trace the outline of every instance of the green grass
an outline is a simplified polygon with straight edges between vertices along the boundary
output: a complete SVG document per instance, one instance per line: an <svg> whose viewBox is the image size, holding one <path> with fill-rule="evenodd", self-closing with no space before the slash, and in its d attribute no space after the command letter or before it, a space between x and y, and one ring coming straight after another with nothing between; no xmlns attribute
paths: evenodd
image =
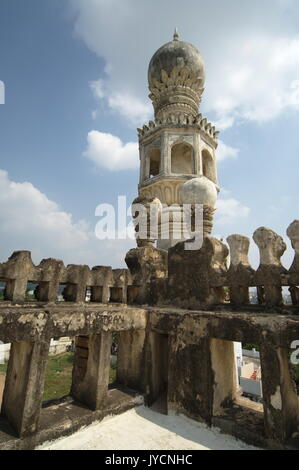
<svg viewBox="0 0 299 470"><path fill-rule="evenodd" d="M7 366L8 364L7 362L4 364L0 364L0 373L5 374L7 370Z"/></svg>
<svg viewBox="0 0 299 470"><path fill-rule="evenodd" d="M70 393L72 378L72 373L74 357L74 353L64 353L59 355L49 357L46 373L43 400L46 401L60 398ZM111 366L109 380L110 384L116 382L116 365ZM7 367L7 363L0 366L0 373L6 373Z"/></svg>
<svg viewBox="0 0 299 470"><path fill-rule="evenodd" d="M115 382L116 382L116 374L117 366L115 365L111 365L110 370L109 379L109 383L111 384Z"/></svg>
<svg viewBox="0 0 299 470"><path fill-rule="evenodd" d="M49 357L46 373L44 391L43 397L43 401L60 398L64 396L69 394L71 386L72 374L74 355L73 353L64 353L59 355Z"/></svg>
<svg viewBox="0 0 299 470"><path fill-rule="evenodd" d="M297 393L299 396L299 365L293 365L294 375L295 380L297 388Z"/></svg>

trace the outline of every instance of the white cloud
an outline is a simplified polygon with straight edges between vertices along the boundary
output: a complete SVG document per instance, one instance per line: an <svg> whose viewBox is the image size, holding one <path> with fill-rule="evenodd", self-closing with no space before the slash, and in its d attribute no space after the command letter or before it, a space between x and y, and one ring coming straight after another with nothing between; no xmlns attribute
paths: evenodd
<svg viewBox="0 0 299 470"><path fill-rule="evenodd" d="M95 97L96 98L100 100L104 98L105 96L105 85L103 80L102 79L98 79L100 80L90 82L90 87Z"/></svg>
<svg viewBox="0 0 299 470"><path fill-rule="evenodd" d="M220 161L221 161L232 158L237 158L239 153L239 149L231 147L225 144L223 141L219 140L219 142L217 150L217 160Z"/></svg>
<svg viewBox="0 0 299 470"><path fill-rule="evenodd" d="M136 127L141 125L150 119L153 113L151 102L146 103L139 99L135 96L127 92L123 93L117 92L113 92L109 94L108 90L109 88L109 83L106 84L104 80L100 79L90 83L90 86L94 95L97 100L106 102L110 110L115 113L126 119L130 126ZM94 110L92 115L94 119L97 117Z"/></svg>
<svg viewBox="0 0 299 470"><path fill-rule="evenodd" d="M218 73L222 77L221 86L213 80L209 83L205 104L208 110L215 113L222 129L229 127L235 122L241 122L248 120L262 123L278 117L283 112L290 109L299 110L299 72L299 37L290 38L286 37L257 36L246 38L237 45L232 46L226 61L219 62Z"/></svg>
<svg viewBox="0 0 299 470"><path fill-rule="evenodd" d="M135 96L128 94L116 93L109 96L108 101L110 108L114 111L118 113L123 117L129 120L130 124L133 126L140 126L148 121L153 113L152 106L150 103L145 103L140 100Z"/></svg>
<svg viewBox="0 0 299 470"><path fill-rule="evenodd" d="M5 104L5 87L4 82L0 80L0 105L3 104Z"/></svg>
<svg viewBox="0 0 299 470"><path fill-rule="evenodd" d="M216 207L217 207L215 222L219 225L224 225L228 224L228 225L241 218L247 218L250 213L250 209L234 198L228 199L218 199Z"/></svg>
<svg viewBox="0 0 299 470"><path fill-rule="evenodd" d="M298 99L299 37L297 28L298 10L294 1L290 0L253 0L247 4L243 2L211 0L207 3L200 0L190 0L187 11L192 11L192 15L186 14L185 4L177 2L174 9L172 0L165 0L159 3L159 15L155 2L136 2L132 0L89 0L69 0L75 13L75 31L91 50L105 60L107 97L113 110L128 118L128 122L136 124L140 127L147 118L148 107L146 71L151 57L157 48L171 39L174 25L178 24L182 39L195 44L202 52L206 63L207 75L206 87L202 108L204 113L212 113L218 122L220 130L230 127L235 123L251 120L261 123L277 117L286 110L299 108ZM213 18L213 32L211 36L211 18ZM197 17L201 18L199 29Z"/></svg>
<svg viewBox="0 0 299 470"><path fill-rule="evenodd" d="M85 220L74 222L72 215L60 209L56 203L48 199L46 195L41 192L29 182L18 183L10 180L6 171L0 170L0 202L1 206L0 217L1 261L5 261L15 250L28 250L32 252L33 259L37 264L44 258L54 257L63 260L65 264L87 264L91 266L105 264L120 267L124 266L124 258L126 251L135 244L130 240L108 240L100 241L96 239L93 229Z"/></svg>
<svg viewBox="0 0 299 470"><path fill-rule="evenodd" d="M131 142L124 144L119 138L114 135L93 130L94 131L89 132L87 139L87 149L83 155L95 163L97 167L107 169L111 171L117 171L131 169L136 169L139 167L138 144Z"/></svg>

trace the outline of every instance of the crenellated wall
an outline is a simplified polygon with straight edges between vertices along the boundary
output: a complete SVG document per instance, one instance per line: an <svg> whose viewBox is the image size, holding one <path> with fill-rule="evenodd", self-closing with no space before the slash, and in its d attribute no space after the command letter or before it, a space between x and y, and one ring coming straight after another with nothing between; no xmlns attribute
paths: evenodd
<svg viewBox="0 0 299 470"><path fill-rule="evenodd" d="M202 249L197 250L185 250L185 242L179 243L168 251L168 260L165 269L169 274L163 279L155 279L148 285L146 302L151 304L166 305L174 304L183 308L210 308L215 305L231 308L254 307L250 301L250 290L256 288L258 303L256 308L265 310L274 308L278 312L299 314L299 221L294 221L290 226L287 231L295 252L293 265L288 270L281 264L281 258L286 250L286 245L281 237L271 230L265 227L258 228L253 235L253 239L259 249L260 257L260 263L257 271L252 268L248 259L250 238L240 235L232 235L227 238L228 245L212 237L204 237ZM282 287L287 287L291 297L292 305L285 304L282 293Z"/></svg>
<svg viewBox="0 0 299 470"><path fill-rule="evenodd" d="M4 300L0 302L0 340L4 343L12 343L0 416L0 449L32 448L41 442L69 433L108 414L121 412L144 401L149 406L158 401L164 403L165 412L180 412L262 447L279 448L298 448L298 400L290 360L291 344L299 339L299 312L298 297L299 275L299 221L294 221L287 231L296 255L289 271L282 266L281 257L286 249L283 239L271 230L262 226L252 236L260 251L260 267L255 271L250 265L248 258L250 239L238 234L227 238L228 245L212 237L205 237L201 250L186 251L182 242L166 252L155 248L145 240L142 246L132 250L125 256L129 269L113 270L109 267L65 266L58 260L43 260L38 267L32 263L30 252L17 252L5 263L0 264L0 281L5 283ZM41 403L51 337L75 337L75 355L70 396L66 401L45 406ZM263 410L241 401L238 392L233 342L252 343L259 347L262 373ZM112 337L116 333L118 338L117 385L112 389L108 387ZM293 305L283 305L282 290L284 286L289 287ZM249 289L253 287L257 288L259 304L250 304ZM35 300L26 296L28 283L35 284Z"/></svg>

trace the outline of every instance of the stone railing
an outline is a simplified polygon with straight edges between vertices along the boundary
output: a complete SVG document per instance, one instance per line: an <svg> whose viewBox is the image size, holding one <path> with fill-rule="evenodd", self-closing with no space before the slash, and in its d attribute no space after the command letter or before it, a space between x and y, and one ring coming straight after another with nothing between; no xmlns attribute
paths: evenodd
<svg viewBox="0 0 299 470"><path fill-rule="evenodd" d="M180 412L211 425L218 426L240 438L264 447L298 448L298 400L290 361L291 343L299 340L298 291L299 222L295 221L287 231L295 251L295 259L289 271L283 267L280 260L286 248L282 238L269 229L259 228L253 237L260 251L260 267L253 270L248 261L249 238L238 235L228 237L228 246L212 237L206 237L200 251L186 251L182 242L166 252L155 248L147 242L127 254L126 259L129 270L113 270L108 267L64 266L62 262L51 259L42 261L38 267L33 265L29 252L15 252L7 262L0 265L0 281L5 284L4 301L0 302L0 341L12 344L5 383L0 420L0 449L33 448L39 443L71 432L108 414L121 412L144 401L148 406L165 395L166 411ZM42 397L50 345L53 337L75 337L75 353L69 401L44 407ZM233 341L255 344L259 347L262 375L264 413L255 411L250 405L239 405ZM127 395L119 389L110 390L108 386L112 335L118 334L117 379L119 386L129 391ZM283 306L281 291L283 285L291 289L293 306ZM250 287L258 288L260 304L251 308L249 296ZM35 302L25 300L28 283L35 284ZM61 292L65 302L56 301ZM231 262L227 267L229 251Z"/></svg>
<svg viewBox="0 0 299 470"><path fill-rule="evenodd" d="M251 303L252 288L256 288L257 308L276 308L277 312L283 312L287 307L294 313L299 313L299 221L294 221L290 226L287 231L295 252L293 264L288 270L281 264L281 258L286 249L286 245L281 237L271 230L263 227L255 231L253 238L260 252L260 264L257 270L252 269L248 257L250 242L249 238L241 235L232 235L227 238L228 246L222 242L212 237L206 237L200 250L186 250L184 242L178 244L169 250L168 257L165 261L164 270L168 274L162 279L155 279L147 284L147 295L143 300L151 304L166 305L177 305L183 308L207 308L221 304L225 306L239 308L243 306L248 307ZM282 287L287 287L290 294L292 307L285 305L282 293ZM135 257L141 256L134 249L127 256L128 265L132 264ZM152 259L156 256L153 247Z"/></svg>
<svg viewBox="0 0 299 470"><path fill-rule="evenodd" d="M111 302L127 303L127 296L133 295L130 288L131 278L128 269L117 269L113 270L111 267L97 266L91 269L85 265L68 265L66 268L61 260L49 259L44 260L36 267L32 262L30 252L26 251L14 252L7 262L0 264L0 282L5 283L4 296L4 300L16 303L22 303L26 301L26 295L28 283L37 284L34 293L35 300L42 302L53 302L57 301L60 292L64 301L71 302L85 302L88 298L92 302L106 303Z"/></svg>

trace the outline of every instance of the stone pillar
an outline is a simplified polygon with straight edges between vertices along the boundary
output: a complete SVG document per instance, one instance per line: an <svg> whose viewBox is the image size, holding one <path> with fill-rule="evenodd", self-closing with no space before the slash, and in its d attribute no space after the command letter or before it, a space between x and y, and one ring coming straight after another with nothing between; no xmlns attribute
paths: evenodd
<svg viewBox="0 0 299 470"><path fill-rule="evenodd" d="M137 295L134 300L136 304L142 304L147 302L150 300L148 296L150 287L150 281L156 279L165 279L167 276L167 259L168 255L166 251L160 250L153 247L143 247L130 250L126 255L125 261L130 271L132 278L132 284L139 287Z"/></svg>
<svg viewBox="0 0 299 470"><path fill-rule="evenodd" d="M260 344L260 355L262 375L263 402L264 404L264 418L266 435L270 441L283 443L288 439L297 428L298 412L298 399L295 384L292 379L290 369L288 353L287 349L277 347L267 342Z"/></svg>
<svg viewBox="0 0 299 470"><path fill-rule="evenodd" d="M42 271L43 282L39 283L38 287L36 291L36 296L38 301L47 302L53 302L57 301L57 298L61 276L64 270L64 265L62 261L53 259L44 259L40 264L38 268Z"/></svg>
<svg viewBox="0 0 299 470"><path fill-rule="evenodd" d="M249 286L251 285L254 272L249 263L248 256L250 241L248 237L236 234L237 235L232 235L227 238L227 242L230 248L230 258L231 262L227 277L230 288L230 300L233 305L244 305L249 304Z"/></svg>
<svg viewBox="0 0 299 470"><path fill-rule="evenodd" d="M211 352L208 338L198 338L196 343L190 341L179 336L176 337L171 335L169 338L169 364L168 368L169 372L168 385L168 410L177 413L184 413L193 418L205 422L210 426L212 422L213 408L213 373L211 365Z"/></svg>
<svg viewBox="0 0 299 470"><path fill-rule="evenodd" d="M227 271L226 259L228 255L228 248L220 241L212 237L204 237L202 248L198 250L185 250L185 243L180 243L169 250L168 255L169 299L177 306L195 309L209 306L223 302L225 295L223 287L216 286L225 286L226 275Z"/></svg>
<svg viewBox="0 0 299 470"><path fill-rule="evenodd" d="M129 388L145 393L145 330L140 331L134 331L120 332L118 338L118 347L117 370L117 382L121 383Z"/></svg>
<svg viewBox="0 0 299 470"><path fill-rule="evenodd" d="M141 145L139 145L140 163L140 184L142 184L145 179L145 154L144 147Z"/></svg>
<svg viewBox="0 0 299 470"><path fill-rule="evenodd" d="M163 177L164 176L168 174L168 158L169 154L168 147L169 143L168 142L168 134L165 132L162 133L161 142L161 164L160 173Z"/></svg>
<svg viewBox="0 0 299 470"><path fill-rule="evenodd" d="M271 230L265 227L261 227L255 231L253 238L259 249L260 253L260 265L256 273L255 282L257 286L264 286L264 293L266 306L270 307L282 305L283 302L282 297L282 291L281 274L287 274L287 270L282 265L280 259L286 249L286 245L281 237Z"/></svg>
<svg viewBox="0 0 299 470"><path fill-rule="evenodd" d="M73 397L93 410L97 410L102 407L108 391L110 366L110 359L112 340L112 332L102 332L97 335L91 335L87 337L78 337L76 341L76 347L74 364L72 381L71 394Z"/></svg>
<svg viewBox="0 0 299 470"><path fill-rule="evenodd" d="M85 265L80 266L78 265L70 265L67 267L66 282L66 286L63 292L63 296L66 301L77 302L84 302L86 299L86 290L91 281L91 273L89 267Z"/></svg>
<svg viewBox="0 0 299 470"><path fill-rule="evenodd" d="M110 295L110 288L113 284L113 272L111 267L101 266L96 266L91 270L93 281L93 285L91 289L91 302L109 303Z"/></svg>
<svg viewBox="0 0 299 470"><path fill-rule="evenodd" d="M194 136L194 171L195 175L200 175L202 170L201 167L201 150L200 137L198 133L197 132Z"/></svg>
<svg viewBox="0 0 299 470"><path fill-rule="evenodd" d="M227 341L213 338L210 340L211 362L214 380L213 381L213 416L215 416L223 414L223 409L231 406L236 397L238 386L235 362L234 343L231 341Z"/></svg>
<svg viewBox="0 0 299 470"><path fill-rule="evenodd" d="M149 179L150 175L150 161L148 152L147 151L146 153L144 149L144 181L148 179Z"/></svg>
<svg viewBox="0 0 299 470"><path fill-rule="evenodd" d="M38 430L39 419L41 410L45 374L50 342L37 342L33 343L25 342L14 342L11 346L10 356L6 378L1 412L9 421L17 432L20 437L28 436L34 433Z"/></svg>
<svg viewBox="0 0 299 470"><path fill-rule="evenodd" d="M289 277L290 291L293 305L299 305L299 220L296 220L288 227L287 234L291 241L292 246L295 252L294 260L290 268L289 273Z"/></svg>
<svg viewBox="0 0 299 470"><path fill-rule="evenodd" d="M25 297L27 288L27 284L32 274L34 267L31 258L31 253L28 251L20 251L18 252L14 252L5 265L5 277L9 280L6 282L6 286L4 294L5 300L9 300L15 303L22 303L25 301Z"/></svg>

